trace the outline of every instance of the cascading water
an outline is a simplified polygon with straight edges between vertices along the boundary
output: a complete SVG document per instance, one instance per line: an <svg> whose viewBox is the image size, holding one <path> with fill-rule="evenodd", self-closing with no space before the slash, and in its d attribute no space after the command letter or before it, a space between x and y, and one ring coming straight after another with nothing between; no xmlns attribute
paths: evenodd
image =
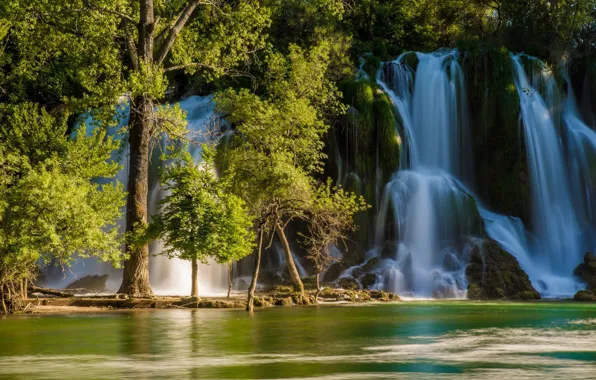
<svg viewBox="0 0 596 380"><path fill-rule="evenodd" d="M379 83L391 98L401 119L408 147L406 163L385 188L376 228L377 245L383 244L382 240L387 234L387 218L392 209L395 225L393 233L397 240L392 253L386 256L381 264L379 287L405 294L423 297L459 298L465 296L466 283L465 274L465 250L458 248L460 236L481 230L482 220L477 213L474 199L454 177L466 177L470 172L466 169L470 150L463 73L457 60L458 51L445 51L429 54L417 53L418 65L416 72L406 63L407 52L387 67L387 74L380 78Z"/></svg>
<svg viewBox="0 0 596 380"><path fill-rule="evenodd" d="M406 149L402 149L402 167L386 186L377 220L375 254L385 257L380 266L378 287L420 297L461 297L465 295L467 255L466 245L458 244L458 239L464 236L485 233L516 257L536 288L544 297L570 296L581 287L572 276L573 269L580 263L584 252L594 248L596 212L596 133L581 120L571 88L564 94L557 85L546 65L533 58L523 55L511 55L514 80L520 99L520 120L526 148L532 193L533 225L532 232L527 231L520 219L496 214L482 207L467 186L473 185L471 170L465 165L470 162L466 96L462 71L458 64L456 51L444 51L431 54L415 53L419 64L414 71L408 63L414 53L406 53L380 71L378 83L392 100L401 121ZM388 234L386 228L395 225L393 235L396 239L391 257L382 247ZM396 223L387 223L391 210ZM524 59L532 69L526 74Z"/></svg>
<svg viewBox="0 0 596 380"><path fill-rule="evenodd" d="M164 245L159 241L150 245L150 282L155 293L161 295L189 295L191 287L191 265L189 261L177 259L170 259L160 254ZM211 96L202 97L198 96L193 96L178 102L179 106L186 112L187 128L191 139L196 140L204 139L214 120L214 107ZM108 274L109 278L106 285L108 289L114 291L118 289L122 278L122 271L114 269L111 265L97 262L93 260L85 260L73 266L69 274L51 282L53 286L60 287L66 285L74 279L74 275L80 277L89 274ZM213 262L207 264L199 264L199 295L220 295L227 293L227 281L228 271L227 266ZM123 169L118 174L116 179L126 187L128 176L128 143L122 139L121 149L113 154L112 159L119 162ZM156 178L152 178L153 182L148 195L148 211L150 215L158 212L158 202L168 194L160 186ZM128 124L129 114L129 106L123 103L119 120L119 126L109 131L116 138L121 139L119 131ZM202 151L199 144L192 144L190 150L196 162L200 162ZM156 173L158 166L165 164L159 161L159 152L155 152L151 164L150 173ZM94 127L92 116L87 116L80 124L85 123L89 134ZM165 148L162 146L154 149ZM122 222L122 232L124 223Z"/></svg>

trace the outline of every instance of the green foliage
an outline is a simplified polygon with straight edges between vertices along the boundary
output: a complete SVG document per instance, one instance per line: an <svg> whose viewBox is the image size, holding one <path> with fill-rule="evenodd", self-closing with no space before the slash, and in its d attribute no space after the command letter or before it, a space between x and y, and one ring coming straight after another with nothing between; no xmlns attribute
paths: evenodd
<svg viewBox="0 0 596 380"><path fill-rule="evenodd" d="M214 154L209 147L204 146L203 163L199 166L195 165L190 153L184 153L178 161L163 170L161 180L170 193L161 203L161 213L153 217L152 224L149 228L154 237L161 237L165 244L165 254L171 257L177 257L187 260L195 259L205 262L209 257L213 258L219 263L225 263L237 260L253 252L255 236L251 229L252 221L244 201L230 192L228 183L216 177L213 167Z"/></svg>
<svg viewBox="0 0 596 380"><path fill-rule="evenodd" d="M313 198L305 218L308 224L308 234L303 234L303 243L307 248L308 253L307 257L313 262L317 273L324 271L338 258L332 255L331 249L347 239L348 234L356 229L353 218L356 213L366 210L370 207L362 196L358 196L353 193L347 192L340 188L335 188L329 179L325 184L321 184L313 190Z"/></svg>
<svg viewBox="0 0 596 380"><path fill-rule="evenodd" d="M395 171L399 168L401 141L397 131L397 122L393 112L393 105L387 95L381 93L375 100L373 105L375 117L378 144L379 162L383 177L383 183L387 183Z"/></svg>
<svg viewBox="0 0 596 380"><path fill-rule="evenodd" d="M244 0L233 3L224 3L217 9L208 6L200 8L195 14L193 18L185 27L180 34L172 50L170 61L173 67L182 66L188 74L199 73L208 80L212 80L228 73L238 71L234 68L240 63L250 63L256 51L264 48L266 35L263 31L270 25L270 10L266 7L260 6L257 1Z"/></svg>
<svg viewBox="0 0 596 380"><path fill-rule="evenodd" d="M95 257L118 266L122 258L117 222L121 215L124 193L121 184L113 184L105 181L114 177L119 168L117 164L109 163L110 155L118 144L97 129L90 137L80 133L72 140L67 135L66 114L57 119L30 102L17 105L2 105L0 111L0 197L0 279L0 285L30 277L35 266L39 261L48 262L54 259L65 267L80 258ZM103 184L96 183L97 178L104 178Z"/></svg>
<svg viewBox="0 0 596 380"><path fill-rule="evenodd" d="M266 92L262 97L247 90L228 90L216 95L217 110L236 126L235 134L229 143L229 148L225 153L228 173L235 178L236 192L245 196L253 206L268 204L272 198L286 198L301 199L309 187L308 173L321 172L324 156L322 138L328 127L323 120L327 115L343 112L337 89L325 78L329 63L328 46L324 43L307 51L292 45L287 56L273 52L267 59L268 69L265 75Z"/></svg>

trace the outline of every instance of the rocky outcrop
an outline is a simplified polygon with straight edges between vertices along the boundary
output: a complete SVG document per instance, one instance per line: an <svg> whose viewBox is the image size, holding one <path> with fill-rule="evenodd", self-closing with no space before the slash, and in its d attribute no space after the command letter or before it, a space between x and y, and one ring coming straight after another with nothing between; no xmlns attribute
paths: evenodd
<svg viewBox="0 0 596 380"><path fill-rule="evenodd" d="M540 299L540 295L533 287L527 275L521 268L516 258L512 255L500 247L498 243L491 239L484 239L480 241L471 242L470 257L470 262L466 269L466 275L468 282L468 298L477 300L496 299L523 300L533 300Z"/></svg>
<svg viewBox="0 0 596 380"><path fill-rule="evenodd" d="M596 289L596 256L588 251L584 256L584 262L578 265L574 270L573 274L586 284L586 290L592 290Z"/></svg>

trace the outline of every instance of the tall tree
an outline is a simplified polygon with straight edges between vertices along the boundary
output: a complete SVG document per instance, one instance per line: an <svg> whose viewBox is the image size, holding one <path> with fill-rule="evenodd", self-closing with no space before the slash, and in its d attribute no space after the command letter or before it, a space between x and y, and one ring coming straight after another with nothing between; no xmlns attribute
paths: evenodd
<svg viewBox="0 0 596 380"><path fill-rule="evenodd" d="M240 63L249 64L255 52L264 47L265 36L262 31L269 25L269 11L259 6L259 1L243 0L231 2L215 0L158 1L150 0L55 0L7 0L0 5L1 24L10 24L0 61L3 71L0 76L0 96L13 100L19 96L36 97L40 101L58 104L65 101L72 109L80 112L90 107L114 106L122 94L128 93L131 113L128 131L130 148L126 229L129 234L147 224L148 169L151 140L164 132L176 135L183 134L168 107L156 108L156 104L164 101L170 73L183 70L188 74L199 74L209 81L224 75L243 75L237 68ZM148 245L126 246L129 258L125 263L123 282L119 291L137 296L152 294L149 279ZM25 83L42 90L31 92Z"/></svg>

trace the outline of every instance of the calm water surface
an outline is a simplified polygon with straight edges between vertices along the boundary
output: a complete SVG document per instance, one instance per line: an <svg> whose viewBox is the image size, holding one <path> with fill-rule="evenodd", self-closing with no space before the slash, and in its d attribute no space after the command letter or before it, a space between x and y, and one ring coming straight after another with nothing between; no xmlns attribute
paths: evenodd
<svg viewBox="0 0 596 380"><path fill-rule="evenodd" d="M0 379L360 379L423 379L428 378L499 379L596 379L596 305L571 303L552 303L405 302L400 304L377 304L364 306L272 308L256 311L252 316L240 310L160 310L60 316L22 316L0 319Z"/></svg>

